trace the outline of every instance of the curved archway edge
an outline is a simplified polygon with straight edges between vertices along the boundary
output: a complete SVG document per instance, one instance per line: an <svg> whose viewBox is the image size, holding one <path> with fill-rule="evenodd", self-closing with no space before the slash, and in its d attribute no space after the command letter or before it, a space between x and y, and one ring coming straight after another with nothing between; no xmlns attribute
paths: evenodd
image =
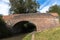
<svg viewBox="0 0 60 40"><path fill-rule="evenodd" d="M12 32L16 34L21 33L29 33L35 31L36 31L36 25L35 24L28 21L21 21L17 23L11 28L13 29Z"/></svg>

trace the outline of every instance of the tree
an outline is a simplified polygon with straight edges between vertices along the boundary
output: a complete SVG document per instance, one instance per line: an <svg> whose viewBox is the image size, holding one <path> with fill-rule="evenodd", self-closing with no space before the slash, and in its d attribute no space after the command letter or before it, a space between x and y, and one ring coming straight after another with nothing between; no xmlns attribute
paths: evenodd
<svg viewBox="0 0 60 40"><path fill-rule="evenodd" d="M13 14L18 13L18 14L21 13L33 13L37 12L37 8L39 8L39 4L35 1L37 0L9 0L10 2L11 8L10 9L10 13L15 13Z"/></svg>
<svg viewBox="0 0 60 40"><path fill-rule="evenodd" d="M58 13L59 17L59 23L60 21L60 6L59 5L55 5L50 7L48 12L54 12Z"/></svg>
<svg viewBox="0 0 60 40"><path fill-rule="evenodd" d="M6 24L2 18L2 15L0 15L0 38L3 38L8 36L9 34L10 36L10 33L7 27L6 28Z"/></svg>
<svg viewBox="0 0 60 40"><path fill-rule="evenodd" d="M48 12L57 12L60 17L60 6L56 5L55 5L50 7Z"/></svg>

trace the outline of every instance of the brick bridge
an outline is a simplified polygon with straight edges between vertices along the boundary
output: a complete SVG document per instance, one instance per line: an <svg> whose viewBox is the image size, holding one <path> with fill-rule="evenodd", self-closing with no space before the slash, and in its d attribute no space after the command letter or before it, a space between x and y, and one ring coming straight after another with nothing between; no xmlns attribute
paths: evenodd
<svg viewBox="0 0 60 40"><path fill-rule="evenodd" d="M22 21L27 21L36 25L37 32L38 31L40 31L46 29L51 28L55 26L59 25L59 23L58 16L50 15L52 14L39 13L33 13L35 14L31 13L29 14L16 14L5 16L3 16L3 18L9 28L13 27L14 25Z"/></svg>

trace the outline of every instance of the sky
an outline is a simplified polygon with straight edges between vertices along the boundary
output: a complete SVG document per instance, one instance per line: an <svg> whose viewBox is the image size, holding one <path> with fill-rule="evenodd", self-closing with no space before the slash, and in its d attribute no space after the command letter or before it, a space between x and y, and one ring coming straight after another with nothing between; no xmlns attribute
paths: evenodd
<svg viewBox="0 0 60 40"><path fill-rule="evenodd" d="M45 12L49 10L49 6L50 7L57 4L58 5L60 5L60 0L37 0L40 5L41 5L39 9L37 10L43 13L47 13Z"/></svg>
<svg viewBox="0 0 60 40"><path fill-rule="evenodd" d="M47 13L45 12L49 10L49 6L50 8L51 6L56 4L59 5L60 5L60 0L36 0L40 5L39 9L37 9L38 11L42 13ZM4 15L8 15L9 13L10 6L9 5L9 0L0 0L0 14Z"/></svg>

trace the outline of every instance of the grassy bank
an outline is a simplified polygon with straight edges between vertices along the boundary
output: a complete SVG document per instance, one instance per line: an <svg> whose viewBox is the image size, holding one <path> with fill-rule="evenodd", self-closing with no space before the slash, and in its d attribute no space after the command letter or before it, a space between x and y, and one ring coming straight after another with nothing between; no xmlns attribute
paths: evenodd
<svg viewBox="0 0 60 40"><path fill-rule="evenodd" d="M27 36L22 39L24 40L31 40L32 36L30 33L28 36L27 34Z"/></svg>
<svg viewBox="0 0 60 40"><path fill-rule="evenodd" d="M60 40L60 27L56 27L58 28L55 28L43 31L44 32L39 32L35 33L35 36L34 34L35 38L34 40ZM32 40L30 38L33 36L29 35L25 37L24 40Z"/></svg>

